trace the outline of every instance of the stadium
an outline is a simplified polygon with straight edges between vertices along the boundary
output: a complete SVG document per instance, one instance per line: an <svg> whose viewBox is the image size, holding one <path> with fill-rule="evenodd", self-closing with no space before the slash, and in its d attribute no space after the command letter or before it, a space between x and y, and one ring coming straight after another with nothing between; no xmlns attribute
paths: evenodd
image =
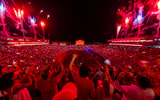
<svg viewBox="0 0 160 100"><path fill-rule="evenodd" d="M116 12L117 20L115 24L114 37L105 40L105 42L86 42L86 39L80 38L79 37L71 41L61 40L53 40L53 34L49 33L46 27L47 23L45 23L50 17L49 13L45 18L40 18L40 14L44 12L44 10L38 11L37 17L32 17L28 10L30 6L26 6L32 2L21 2L22 7L18 8L18 0L1 0L0 5L0 17L1 21L0 28L0 100L74 100L136 100L134 99L143 100L160 100L160 34L159 30L160 26L160 1L156 0L127 0L128 2L126 6L121 5L117 6ZM61 37L67 38L66 35ZM124 0L119 0L117 1L121 2ZM68 34L71 39L73 37Z"/></svg>

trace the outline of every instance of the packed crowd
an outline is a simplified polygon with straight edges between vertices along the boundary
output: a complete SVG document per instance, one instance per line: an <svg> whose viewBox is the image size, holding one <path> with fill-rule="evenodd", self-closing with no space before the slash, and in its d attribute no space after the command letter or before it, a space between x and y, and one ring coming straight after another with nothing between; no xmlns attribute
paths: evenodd
<svg viewBox="0 0 160 100"><path fill-rule="evenodd" d="M64 46L57 46L50 45L46 46L6 47L1 47L0 51L0 100L64 100L136 100L160 100L160 58L159 54L160 50L158 49L135 48L116 46L91 45L79 46L72 45ZM97 67L87 66L82 63L78 65L76 63L80 55L77 53L73 53L70 61L67 67L64 64L64 55L63 53L58 56L60 56L59 60L54 58L61 52L69 50L83 50L85 49L90 49L96 52L106 59L105 65L101 67Z"/></svg>

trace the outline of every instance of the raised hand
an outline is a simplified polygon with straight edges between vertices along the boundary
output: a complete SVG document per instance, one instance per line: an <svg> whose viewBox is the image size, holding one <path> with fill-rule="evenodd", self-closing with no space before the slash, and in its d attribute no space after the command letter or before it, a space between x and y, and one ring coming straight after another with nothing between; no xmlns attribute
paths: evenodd
<svg viewBox="0 0 160 100"><path fill-rule="evenodd" d="M73 57L75 60L78 56L79 55L74 53L73 56Z"/></svg>

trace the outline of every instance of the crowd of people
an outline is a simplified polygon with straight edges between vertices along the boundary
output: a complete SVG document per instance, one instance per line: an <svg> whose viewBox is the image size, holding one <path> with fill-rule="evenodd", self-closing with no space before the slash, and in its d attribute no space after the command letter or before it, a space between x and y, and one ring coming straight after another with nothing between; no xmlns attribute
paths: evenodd
<svg viewBox="0 0 160 100"><path fill-rule="evenodd" d="M1 45L0 52L0 100L64 100L136 100L160 100L160 60L159 49L149 49L141 47L129 47L115 46L93 45L78 46L74 45L61 46L49 45L44 46L34 46L12 47L2 47ZM105 59L107 59L103 66L99 67L95 67L84 65L86 64L80 63L79 65L75 64L78 60L79 54L75 52L71 54L71 59L67 67L65 64L63 58L67 56L64 53L60 54L61 52L71 50L84 50L89 49L94 51L100 55ZM58 54L58 59L55 59Z"/></svg>

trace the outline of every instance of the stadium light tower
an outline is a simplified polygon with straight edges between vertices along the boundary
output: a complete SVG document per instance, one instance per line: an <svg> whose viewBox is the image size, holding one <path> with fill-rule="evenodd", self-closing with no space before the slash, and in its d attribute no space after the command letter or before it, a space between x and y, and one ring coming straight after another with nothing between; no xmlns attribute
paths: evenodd
<svg viewBox="0 0 160 100"><path fill-rule="evenodd" d="M45 39L44 29L45 25L45 22L44 21L40 21L40 25L41 25L44 38Z"/></svg>

